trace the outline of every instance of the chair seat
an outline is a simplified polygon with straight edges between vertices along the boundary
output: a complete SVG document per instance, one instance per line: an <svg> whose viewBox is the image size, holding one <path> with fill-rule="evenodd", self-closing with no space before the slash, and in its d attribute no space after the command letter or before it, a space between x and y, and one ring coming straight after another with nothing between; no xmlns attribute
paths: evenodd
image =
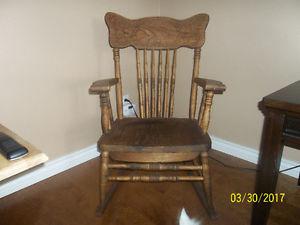
<svg viewBox="0 0 300 225"><path fill-rule="evenodd" d="M151 152L155 153L159 152L163 153L192 152L199 152L207 150L211 147L211 141L208 134L204 134L197 121L195 120L179 118L150 118L146 119L134 118L125 118L120 120L116 120L113 124L111 130L106 134L102 135L99 141L99 146L107 151L138 152Z"/></svg>

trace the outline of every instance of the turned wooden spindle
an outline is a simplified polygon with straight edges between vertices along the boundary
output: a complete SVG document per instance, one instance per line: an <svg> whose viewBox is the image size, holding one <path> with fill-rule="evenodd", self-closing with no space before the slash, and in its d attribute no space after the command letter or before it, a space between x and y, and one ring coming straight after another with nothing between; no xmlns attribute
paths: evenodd
<svg viewBox="0 0 300 225"><path fill-rule="evenodd" d="M203 93L202 98L199 110L198 119L198 123L201 128L201 121L203 117L205 102L207 94L204 90Z"/></svg>
<svg viewBox="0 0 300 225"><path fill-rule="evenodd" d="M138 170L136 169L145 170L188 170L201 170L203 166L199 165L187 165L169 164L157 164L151 163L153 164L141 163L133 163L127 164L123 163L120 163L116 164L109 164L108 167L110 169L121 169Z"/></svg>
<svg viewBox="0 0 300 225"><path fill-rule="evenodd" d="M177 51L176 48L173 52L173 58L172 67L171 76L170 93L169 108L169 112L168 116L169 118L173 116L174 108L174 97L175 87L176 71L176 63Z"/></svg>
<svg viewBox="0 0 300 225"><path fill-rule="evenodd" d="M110 97L108 97L108 109L110 120L110 127L111 129L111 125L113 122L113 115L112 108L111 104Z"/></svg>
<svg viewBox="0 0 300 225"><path fill-rule="evenodd" d="M198 77L199 77L200 57L201 48L195 48L194 53L194 60L193 71L191 87L190 103L189 116L190 119L194 119L195 117L196 108L197 100L197 85L194 81L195 78Z"/></svg>
<svg viewBox="0 0 300 225"><path fill-rule="evenodd" d="M143 52L144 54L144 88L145 104L145 114L146 118L149 118L150 117L149 106L149 90L148 92L149 87L148 74L148 68L147 55L147 51L145 48Z"/></svg>
<svg viewBox="0 0 300 225"><path fill-rule="evenodd" d="M161 96L162 92L162 50L159 50L159 58L158 62L159 60L158 67L158 73L157 90L157 117L162 117L162 94Z"/></svg>
<svg viewBox="0 0 300 225"><path fill-rule="evenodd" d="M143 118L145 117L144 104L144 95L143 86L143 82L141 74L140 57L140 50L138 49L136 49L136 59L137 77L138 88L139 98L139 103L140 117Z"/></svg>
<svg viewBox="0 0 300 225"><path fill-rule="evenodd" d="M109 176L108 179L110 181L120 181L142 182L164 182L168 181L172 182L181 181L203 181L203 177L201 176L157 176L154 175L150 176Z"/></svg>
<svg viewBox="0 0 300 225"><path fill-rule="evenodd" d="M111 127L111 118L109 104L110 106L109 99L109 92L103 92L98 96L100 96L100 100L101 116L101 124L103 133L107 133Z"/></svg>
<svg viewBox="0 0 300 225"><path fill-rule="evenodd" d="M113 55L115 71L115 76L118 80L118 82L116 85L116 95L117 113L118 119L122 119L123 117L123 111L122 94L122 84L121 77L120 62L120 58L119 49L117 48L113 48Z"/></svg>
<svg viewBox="0 0 300 225"><path fill-rule="evenodd" d="M212 91L207 91L204 106L203 115L201 121L200 127L201 127L204 133L208 133L207 132L209 126L210 118L210 114L212 102L214 94L214 92Z"/></svg>
<svg viewBox="0 0 300 225"><path fill-rule="evenodd" d="M155 70L156 72L155 65L155 52L153 48L151 51L151 117L155 117L156 116L156 112L155 105L156 107L155 96L155 84L156 74Z"/></svg>
<svg viewBox="0 0 300 225"><path fill-rule="evenodd" d="M163 106L163 117L168 117L168 102L169 104L168 97L169 80L169 69L170 53L169 49L167 49L166 52L165 66L164 81L164 89Z"/></svg>

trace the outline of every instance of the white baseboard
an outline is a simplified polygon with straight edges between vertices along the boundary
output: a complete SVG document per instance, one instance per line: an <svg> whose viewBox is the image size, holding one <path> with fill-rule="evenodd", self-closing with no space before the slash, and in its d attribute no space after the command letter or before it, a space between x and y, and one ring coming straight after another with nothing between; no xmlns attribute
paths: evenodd
<svg viewBox="0 0 300 225"><path fill-rule="evenodd" d="M212 136L212 148L219 151L250 162L257 164L258 158L258 151L254 149L240 145L231 142ZM281 170L289 168L296 166L300 164L300 162L297 162L289 160L282 158L281 162L280 169ZM291 170L283 172L285 174L295 178L298 178L300 170L299 166L298 168Z"/></svg>
<svg viewBox="0 0 300 225"><path fill-rule="evenodd" d="M99 156L96 145L93 145L88 147L45 163L45 164L22 175L17 176L13 179L10 179L6 182L0 183L0 198L8 195L55 175L71 168L87 161L94 158ZM250 148L227 141L216 137L212 137L212 148L224 153L237 157L256 164L258 159L258 152L254 149ZM290 160L282 159L281 166L281 170L295 166L300 163L298 163ZM284 172L286 174L293 177L298 178L300 168Z"/></svg>
<svg viewBox="0 0 300 225"><path fill-rule="evenodd" d="M97 150L97 145L93 145L83 149L61 157L48 162L37 168L25 173L20 176L20 175L13 179L9 179L9 181L0 183L0 198L6 196L36 183L43 180L76 166L89 160L99 156L99 152Z"/></svg>

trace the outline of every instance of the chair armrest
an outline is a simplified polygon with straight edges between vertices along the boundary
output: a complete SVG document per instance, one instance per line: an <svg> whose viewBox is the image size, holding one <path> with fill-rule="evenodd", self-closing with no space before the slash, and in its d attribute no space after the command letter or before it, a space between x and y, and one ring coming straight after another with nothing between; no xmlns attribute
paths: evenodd
<svg viewBox="0 0 300 225"><path fill-rule="evenodd" d="M113 78L109 79L106 79L100 80L93 82L89 89L89 94L95 94L99 95L100 99L101 117L101 121L102 129L103 133L107 133L111 128L111 125L113 121L113 116L111 106L109 93L111 86L115 85L119 82L119 78Z"/></svg>
<svg viewBox="0 0 300 225"><path fill-rule="evenodd" d="M222 82L214 80L201 78L194 78L194 82L199 86L200 86L206 91L213 91L215 95L216 94L222 94L226 89L226 87Z"/></svg>
<svg viewBox="0 0 300 225"><path fill-rule="evenodd" d="M109 78L111 79L106 79L100 80L93 82L89 89L89 94L99 94L101 93L110 91L111 86L116 85L119 81L119 79L117 78Z"/></svg>

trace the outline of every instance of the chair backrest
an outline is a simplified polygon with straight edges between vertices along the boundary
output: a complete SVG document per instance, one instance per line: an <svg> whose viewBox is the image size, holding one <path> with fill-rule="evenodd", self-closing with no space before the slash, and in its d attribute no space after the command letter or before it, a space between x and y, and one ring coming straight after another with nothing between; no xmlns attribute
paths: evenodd
<svg viewBox="0 0 300 225"><path fill-rule="evenodd" d="M121 81L116 85L117 113L119 119L123 119L122 102L122 87L120 65L120 49L131 46L136 49L136 58L137 80L139 99L139 110L141 118L160 117L172 117L174 109L174 92L175 86L177 49L181 47L185 47L194 49L194 61L192 79L199 76L199 70L200 52L205 40L205 32L209 19L208 14L199 14L184 20L178 20L166 17L149 17L133 20L128 19L114 13L109 12L104 16L109 30L109 43L113 49L113 53L115 66L115 77ZM190 118L194 119L196 107L197 86L192 82L189 113Z"/></svg>

